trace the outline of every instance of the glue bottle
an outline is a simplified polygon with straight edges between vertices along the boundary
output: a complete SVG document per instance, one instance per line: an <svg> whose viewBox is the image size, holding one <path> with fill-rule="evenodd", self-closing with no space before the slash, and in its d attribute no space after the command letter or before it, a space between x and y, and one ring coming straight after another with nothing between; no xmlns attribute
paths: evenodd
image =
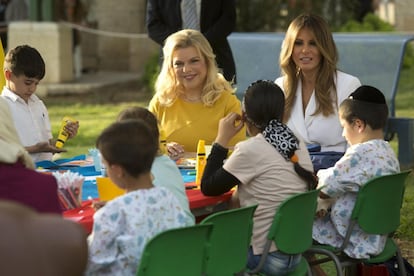
<svg viewBox="0 0 414 276"><path fill-rule="evenodd" d="M159 128L159 149L161 154L165 154L168 155L167 148L167 142L165 134L165 131L161 128Z"/></svg>
<svg viewBox="0 0 414 276"><path fill-rule="evenodd" d="M68 122L75 122L77 121L68 116L65 116L62 120L61 126L56 143L55 144L56 148L62 148L67 140L69 136L69 133L65 130L65 126L66 126Z"/></svg>
<svg viewBox="0 0 414 276"><path fill-rule="evenodd" d="M201 181L206 163L206 159L205 142L204 140L200 140L199 139L197 148L196 167L196 185L199 186L201 185Z"/></svg>

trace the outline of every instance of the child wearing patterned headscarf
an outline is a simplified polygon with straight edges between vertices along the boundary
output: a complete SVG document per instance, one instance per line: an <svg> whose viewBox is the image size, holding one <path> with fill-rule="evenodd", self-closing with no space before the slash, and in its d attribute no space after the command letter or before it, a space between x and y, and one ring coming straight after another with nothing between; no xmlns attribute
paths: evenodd
<svg viewBox="0 0 414 276"><path fill-rule="evenodd" d="M319 187L322 187L320 197L334 200L326 215L315 220L313 227L313 238L319 243L337 247L342 245L360 187L372 178L400 172L399 162L392 148L383 138L383 129L386 124L388 116L388 108L383 93L374 87L365 85L359 87L346 99L341 104L339 110L339 117L343 130L343 134L350 145L342 158L333 167L318 171ZM377 255L382 252L385 245L386 237L379 235L368 235L357 225L351 234L350 241L343 251L352 258L362 259Z"/></svg>
<svg viewBox="0 0 414 276"><path fill-rule="evenodd" d="M306 146L287 126L282 123L285 103L284 95L280 87L270 81L257 81L247 88L243 102L243 116L232 113L221 119L218 132L206 165L201 184L202 192L206 195L218 195L230 190L233 186L238 186L238 197L241 207L258 204L254 217L253 231L247 266L251 269L256 267L263 252L267 234L278 206L288 197L314 187L316 180L313 174L313 167ZM273 243L263 269L261 272L267 275L281 275L293 270L299 263L301 255L288 255L278 251ZM223 165L224 160L228 153L228 141L242 129L245 124L250 138L237 144L233 152Z"/></svg>

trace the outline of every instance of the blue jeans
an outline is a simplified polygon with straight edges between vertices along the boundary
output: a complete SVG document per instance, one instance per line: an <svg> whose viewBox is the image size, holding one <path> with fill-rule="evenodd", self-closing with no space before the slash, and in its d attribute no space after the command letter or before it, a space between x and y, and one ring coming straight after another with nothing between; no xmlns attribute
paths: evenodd
<svg viewBox="0 0 414 276"><path fill-rule="evenodd" d="M279 275L283 275L295 269L300 262L301 258L301 254L295 255L289 255L282 253L278 251L269 252L269 253L265 262L260 272L265 274L267 276ZM247 267L250 269L254 269L259 263L261 255L254 255L253 252L252 247L250 247L248 253L248 262Z"/></svg>

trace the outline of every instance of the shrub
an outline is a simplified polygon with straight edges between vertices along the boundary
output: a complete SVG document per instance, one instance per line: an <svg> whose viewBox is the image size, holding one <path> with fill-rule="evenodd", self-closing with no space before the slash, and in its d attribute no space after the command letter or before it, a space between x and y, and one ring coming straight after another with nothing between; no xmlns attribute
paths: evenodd
<svg viewBox="0 0 414 276"><path fill-rule="evenodd" d="M159 54L155 54L150 58L149 59L147 63L146 62L144 73L142 77L142 80L145 86L147 86L150 90L151 91L155 91L154 87L156 79L158 75L160 70L159 65Z"/></svg>

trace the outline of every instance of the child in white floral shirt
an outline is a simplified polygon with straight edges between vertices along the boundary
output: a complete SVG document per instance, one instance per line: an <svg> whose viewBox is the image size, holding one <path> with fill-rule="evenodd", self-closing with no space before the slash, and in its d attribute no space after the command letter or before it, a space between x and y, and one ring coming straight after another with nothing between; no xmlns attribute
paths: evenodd
<svg viewBox="0 0 414 276"><path fill-rule="evenodd" d="M88 239L89 247L89 261L86 275L135 275L146 243L153 237L159 233L169 229L182 227L187 225L187 216L174 195L167 189L163 187L154 187L150 170L158 149L158 140L153 134L147 124L142 120L127 120L114 123L103 131L97 140L96 146L100 151L110 179L121 188L126 190L126 194L109 201L95 213L93 230Z"/></svg>
<svg viewBox="0 0 414 276"><path fill-rule="evenodd" d="M373 177L396 173L400 171L398 159L389 144L383 140L383 129L388 119L388 110L384 96L378 89L370 86L361 86L341 103L339 110L340 121L343 128L343 134L350 146L343 157L333 167L318 171L319 186L323 186L320 197L333 199L330 211L325 216L319 217L315 220L313 228L313 237L318 243L339 247L343 242L350 219L360 187ZM369 235L357 226L351 235L350 242L343 251L352 258L367 258L371 255L378 255L384 248L386 237L379 235Z"/></svg>

